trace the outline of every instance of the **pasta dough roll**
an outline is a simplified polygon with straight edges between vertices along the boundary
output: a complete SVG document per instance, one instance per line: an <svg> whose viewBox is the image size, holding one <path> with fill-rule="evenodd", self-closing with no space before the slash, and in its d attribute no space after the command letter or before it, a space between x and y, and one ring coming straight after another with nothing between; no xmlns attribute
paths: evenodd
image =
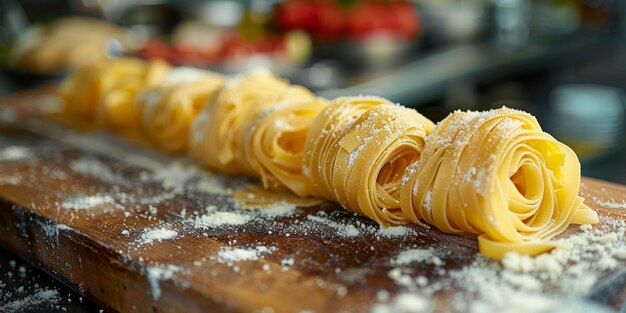
<svg viewBox="0 0 626 313"><path fill-rule="evenodd" d="M140 115L142 127L146 134L156 143L163 148L171 152L183 152L187 150L190 127L192 121L206 105L211 98L215 96L223 84L224 77L217 73L189 68L176 68L171 71L160 85L144 92L137 98L136 107L137 111Z"/></svg>
<svg viewBox="0 0 626 313"><path fill-rule="evenodd" d="M393 104L385 99L377 97L340 97L332 101L316 118L310 128L303 157L303 172L306 178L307 189L311 196L322 197L326 199L332 200L336 198L333 190L332 181L332 163L328 167L326 158L332 158L338 149L338 137L353 123L366 112L373 107L383 104Z"/></svg>
<svg viewBox="0 0 626 313"><path fill-rule="evenodd" d="M401 195L401 207L405 217L419 225L423 221L447 233L472 233L478 235L480 253L500 260L507 252L515 251L522 254L535 255L551 249L556 245L548 239L562 232L572 223L598 223L597 213L583 204L583 198L578 196L580 181L580 163L572 150L543 131L534 117L526 113L506 108L481 113L456 111L439 124L428 138L420 161L411 166L407 173Z"/></svg>
<svg viewBox="0 0 626 313"><path fill-rule="evenodd" d="M268 102L262 100L277 94L283 93L289 89L289 83L265 71L260 71L229 79L218 95L192 123L192 131L190 147L190 155L195 159L211 169L231 174L241 174L246 173L251 174L241 161L241 142L246 121L255 117L248 117L250 111L259 112L257 106L261 106L261 110ZM275 103L269 99L269 103Z"/></svg>
<svg viewBox="0 0 626 313"><path fill-rule="evenodd" d="M170 66L166 63L159 60L155 60L146 62L139 60L129 60L120 60L119 64L115 63L111 68L120 67L122 73L109 75L108 71L100 75L102 79L107 78L111 80L111 88L105 92L99 102L96 117L97 122L105 127L114 128L122 127L125 128L138 128L140 124L140 119L135 107L136 98L141 91L155 86L160 83L162 79L170 70ZM125 72L124 66L128 67Z"/></svg>
<svg viewBox="0 0 626 313"><path fill-rule="evenodd" d="M240 133L241 137L239 141L239 147L236 151L236 158L241 168L241 172L249 176L258 177L262 177L258 167L254 166L250 161L253 161L246 154L246 150L250 150L248 139L248 135L253 127L259 115L265 110L272 107L288 103L293 103L315 99L314 94L303 86L291 85L283 91L259 99L257 103L250 107L242 116L240 124ZM303 138L302 147L306 137Z"/></svg>
<svg viewBox="0 0 626 313"><path fill-rule="evenodd" d="M307 189L302 169L302 159L307 136L312 123L320 112L327 104L326 100L319 98L304 99L300 98L292 98L266 109L259 114L247 132L244 149L247 162L260 177L265 188L271 189L286 187L299 196L306 196L312 194Z"/></svg>
<svg viewBox="0 0 626 313"><path fill-rule="evenodd" d="M401 107L379 98L339 98L331 103L320 115L311 129L306 146L307 153L304 164L308 169L311 184L326 198L337 202L347 209L366 216L383 225L395 225L407 223L402 215L399 202L401 181L406 167L419 158L424 145L424 139L434 127L433 123L414 110Z"/></svg>
<svg viewBox="0 0 626 313"><path fill-rule="evenodd" d="M138 59L128 58L121 58L117 59L109 59L91 63L77 71L64 82L61 91L61 95L64 100L66 111L107 126L116 127L138 127L138 118L134 104L136 97L141 90L154 86L169 72L170 66L166 63L159 60L147 62Z"/></svg>
<svg viewBox="0 0 626 313"><path fill-rule="evenodd" d="M100 73L105 72L108 67L114 62L110 59L106 59L100 61L88 63L86 66L81 67L63 81L59 92L64 104L64 111L77 116L93 121L98 103L104 92L110 89L113 82L111 79L99 79Z"/></svg>

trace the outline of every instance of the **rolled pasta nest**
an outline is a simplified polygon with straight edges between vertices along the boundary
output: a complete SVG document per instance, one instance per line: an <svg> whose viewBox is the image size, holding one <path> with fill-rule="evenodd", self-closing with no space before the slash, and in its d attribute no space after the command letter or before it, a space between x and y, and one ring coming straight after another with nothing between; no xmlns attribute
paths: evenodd
<svg viewBox="0 0 626 313"><path fill-rule="evenodd" d="M401 193L401 206L404 216L412 222L423 226L427 223L447 233L469 233L478 235L480 253L500 260L505 253L513 251L530 255L542 253L555 247L555 243L548 240L561 233L572 223L598 223L597 213L583 204L583 198L578 196L580 181L580 164L574 152L542 130L535 118L525 112L504 108L482 113L457 111L450 115L439 124L427 139L421 158L407 170Z"/></svg>
<svg viewBox="0 0 626 313"><path fill-rule="evenodd" d="M303 172L302 162L306 140L311 125L322 109L326 107L327 101L320 98L302 99L296 98L294 99L287 99L262 111L251 124L247 132L244 144L244 151L246 160L249 165L259 176L265 188L272 189L287 188L297 195L302 197L312 194L308 189Z"/></svg>
<svg viewBox="0 0 626 313"><path fill-rule="evenodd" d="M306 144L304 162L311 189L311 193L339 203L349 210L367 216L382 225L395 225L408 223L400 209L400 183L406 167L419 158L424 145L424 139L434 126L432 122L414 110L398 106L382 98L370 97L346 97L337 99L321 112L311 128Z"/></svg>
<svg viewBox="0 0 626 313"><path fill-rule="evenodd" d="M123 127L128 128L139 128L139 117L135 107L136 96L143 90L157 85L160 81L170 70L170 65L160 60L146 62L138 59L130 58L121 58L119 59L108 59L92 63L82 68L64 82L61 88L61 95L65 104L65 110L106 127L111 128Z"/></svg>
<svg viewBox="0 0 626 313"><path fill-rule="evenodd" d="M149 138L165 150L175 153L186 152L188 148L191 123L204 108L210 99L214 97L223 85L224 77L218 74L206 71L179 68L173 70L167 75L162 83L141 93L136 102L136 110L140 115L142 128Z"/></svg>
<svg viewBox="0 0 626 313"><path fill-rule="evenodd" d="M190 140L190 155L197 161L211 169L230 174L254 174L243 161L241 149L241 141L245 133L244 128L253 117L249 117L251 110L256 111L269 104L276 103L269 97L286 92L290 87L289 83L265 71L260 71L229 79L216 98L207 105L205 109L192 124L192 134ZM300 87L301 94L312 94L304 88Z"/></svg>

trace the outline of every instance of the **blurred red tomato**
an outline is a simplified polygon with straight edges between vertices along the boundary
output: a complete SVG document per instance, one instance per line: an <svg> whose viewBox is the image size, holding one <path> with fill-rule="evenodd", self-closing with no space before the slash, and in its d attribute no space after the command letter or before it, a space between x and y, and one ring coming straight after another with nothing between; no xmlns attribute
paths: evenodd
<svg viewBox="0 0 626 313"><path fill-rule="evenodd" d="M254 54L279 55L286 53L286 36L269 37L258 40L251 41L242 37L237 33L224 32L219 38L218 42L207 42L206 45L196 42L181 42L174 44L169 44L159 39L151 39L148 44L138 51L139 55L149 59L156 58L164 59L174 64L181 65L206 66L236 58L244 58Z"/></svg>
<svg viewBox="0 0 626 313"><path fill-rule="evenodd" d="M393 20L396 28L400 34L404 35L405 39L413 39L419 34L420 30L420 21L417 12L411 4L405 1L398 1L391 4L390 5L392 11L394 16Z"/></svg>
<svg viewBox="0 0 626 313"><path fill-rule="evenodd" d="M340 6L334 1L329 0L325 1L319 1L315 2L315 26L313 34L319 39L326 40L334 40L340 37L344 33L346 25L346 14Z"/></svg>
<svg viewBox="0 0 626 313"><path fill-rule="evenodd" d="M349 13L348 20L349 18L349 29L348 33L351 38L359 40L367 38L374 33L380 24L379 17L380 19L380 14L377 10L377 6L370 3L364 3L352 9Z"/></svg>
<svg viewBox="0 0 626 313"><path fill-rule="evenodd" d="M379 1L375 0L365 1L358 1L351 6L345 7L340 6L338 0L291 0L279 5L276 12L277 25L285 30L296 29L304 29L313 35L317 41L330 41L349 38L355 40L362 40L375 34L384 33L389 36L409 40L414 39L419 33L420 26L419 17L413 6L407 1L402 0L394 1Z"/></svg>
<svg viewBox="0 0 626 313"><path fill-rule="evenodd" d="M144 54L152 58L169 59L170 50L169 46L160 40L156 39L151 39L140 51L140 53Z"/></svg>
<svg viewBox="0 0 626 313"><path fill-rule="evenodd" d="M277 25L283 29L302 29L307 31L311 31L315 22L316 16L315 2L304 0L294 0L292 1L287 1L277 6L275 16Z"/></svg>

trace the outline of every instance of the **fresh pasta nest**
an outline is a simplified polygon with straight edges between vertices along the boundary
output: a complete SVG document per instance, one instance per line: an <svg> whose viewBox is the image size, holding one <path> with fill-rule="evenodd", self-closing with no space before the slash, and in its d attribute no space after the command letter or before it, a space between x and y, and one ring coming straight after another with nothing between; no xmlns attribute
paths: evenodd
<svg viewBox="0 0 626 313"><path fill-rule="evenodd" d="M424 139L434 126L432 122L414 110L398 106L382 98L368 97L343 97L335 100L321 113L311 128L307 143L304 163L311 186L310 194L320 195L327 199L340 203L343 207L368 217L383 225L395 225L407 223L400 210L399 196L401 179L407 166L419 158L424 145Z"/></svg>
<svg viewBox="0 0 626 313"><path fill-rule="evenodd" d="M211 98L215 96L222 86L224 79L222 75L210 72L187 68L178 68L171 71L160 84L141 93L135 104L136 110L140 116L140 122L146 135L162 148L170 152L178 153L187 151L189 141L190 125L195 118L204 108Z"/></svg>
<svg viewBox="0 0 626 313"><path fill-rule="evenodd" d="M135 108L135 98L143 90L157 85L170 70L170 65L160 60L146 62L138 59L128 58L119 59L107 59L91 63L79 70L63 82L60 93L65 105L65 110L90 121L95 121L100 125L110 128L122 127L127 128L138 128L139 122L139 116Z"/></svg>
<svg viewBox="0 0 626 313"><path fill-rule="evenodd" d="M193 158L211 169L231 174L254 174L245 161L241 148L246 126L256 115L249 112L258 112L270 104L274 104L277 100L271 101L271 97L285 93L291 88L295 88L301 92L300 97L314 96L309 91L303 88L292 87L285 81L267 72L261 71L229 79L215 99L208 104L205 109L192 124L192 132L190 142L190 154Z"/></svg>
<svg viewBox="0 0 626 313"><path fill-rule="evenodd" d="M254 172L258 173L265 188L272 189L287 188L296 194L303 197L313 193L308 189L303 171L302 162L307 136L312 123L319 114L327 105L327 101L321 98L301 99L297 98L287 100L262 111L250 125L243 143L246 161Z"/></svg>
<svg viewBox="0 0 626 313"><path fill-rule="evenodd" d="M440 123L427 139L421 159L410 167L405 176L401 196L402 212L407 219L419 225L426 223L448 233L470 233L479 235L479 246L481 253L499 259L511 251L532 255L547 251L555 246L547 240L564 231L571 223L598 223L597 213L583 204L583 199L577 195L580 183L580 164L574 152L542 130L534 117L526 113L506 108L483 113L471 112L454 112Z"/></svg>

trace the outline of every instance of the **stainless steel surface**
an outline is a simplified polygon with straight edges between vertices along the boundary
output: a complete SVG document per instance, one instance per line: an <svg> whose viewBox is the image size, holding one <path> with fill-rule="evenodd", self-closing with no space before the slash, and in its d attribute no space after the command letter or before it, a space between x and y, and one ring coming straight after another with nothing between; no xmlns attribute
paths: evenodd
<svg viewBox="0 0 626 313"><path fill-rule="evenodd" d="M444 48L417 59L383 76L375 78L365 82L343 88L328 89L320 91L320 95L330 98L342 95L372 94L388 98L406 105L417 105L441 98L445 91L457 81L468 80L478 83L484 83L523 74L561 62L573 57L579 57L594 49L601 49L611 36L607 31L596 31L580 35L572 40L566 40L560 44L532 44L522 49L512 53L504 53L489 43L475 43Z"/></svg>

